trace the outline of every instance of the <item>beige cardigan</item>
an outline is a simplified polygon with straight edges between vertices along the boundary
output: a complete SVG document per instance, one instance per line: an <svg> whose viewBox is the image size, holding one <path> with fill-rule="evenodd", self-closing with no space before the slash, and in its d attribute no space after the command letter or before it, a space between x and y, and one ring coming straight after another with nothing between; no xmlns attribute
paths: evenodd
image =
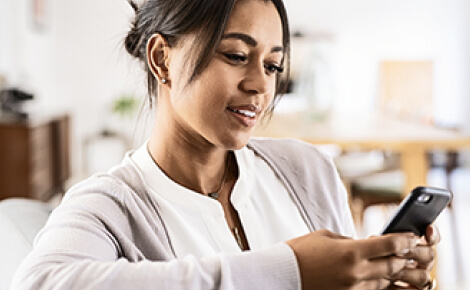
<svg viewBox="0 0 470 290"><path fill-rule="evenodd" d="M52 214L45 227L37 237L33 251L23 262L16 274L11 289L211 289L287 289L300 289L299 271L294 253L284 242L261 250L248 251L238 254L222 254L202 259L191 257L177 260L164 224L159 215L159 206L147 192L143 181L128 154L121 164L105 174L98 174L74 186L67 192L62 203ZM347 195L331 160L312 146L296 140L252 139L247 146L267 162L285 185L310 230L326 229L348 236L354 236L354 229L348 205Z"/></svg>

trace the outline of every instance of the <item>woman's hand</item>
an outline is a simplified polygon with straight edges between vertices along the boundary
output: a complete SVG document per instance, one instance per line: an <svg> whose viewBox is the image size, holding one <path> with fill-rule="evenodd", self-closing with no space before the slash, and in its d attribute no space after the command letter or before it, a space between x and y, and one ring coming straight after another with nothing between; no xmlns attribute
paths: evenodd
<svg viewBox="0 0 470 290"><path fill-rule="evenodd" d="M320 230L286 242L293 250L296 255L299 266L303 290L312 289L333 289L337 290L346 289L369 290L386 289L390 284L390 279L402 273L404 282L409 276L415 276L407 269L410 259L414 259L422 266L427 268L431 259L427 258L425 253L430 246L418 246L419 238L409 233L385 235L364 240L353 240L330 232L326 230Z"/></svg>
<svg viewBox="0 0 470 290"><path fill-rule="evenodd" d="M410 261L405 269L404 269L392 276L392 280L396 280L401 281L389 289L426 289L431 280L430 273L434 262L435 254L433 247L440 241L440 235L437 226L429 226L426 230L426 235L415 248L403 256ZM402 286L398 286L401 282L407 282Z"/></svg>

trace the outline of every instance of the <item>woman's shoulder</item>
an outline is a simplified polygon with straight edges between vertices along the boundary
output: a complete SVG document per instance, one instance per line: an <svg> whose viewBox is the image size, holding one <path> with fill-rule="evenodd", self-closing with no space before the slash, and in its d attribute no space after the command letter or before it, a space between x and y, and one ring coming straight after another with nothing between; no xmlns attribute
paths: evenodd
<svg viewBox="0 0 470 290"><path fill-rule="evenodd" d="M308 162L331 164L331 158L315 146L302 140L290 138L261 138L252 138L247 146L258 154L275 160L279 159L285 162L293 162L301 164Z"/></svg>
<svg viewBox="0 0 470 290"><path fill-rule="evenodd" d="M77 183L67 191L64 197L65 200L70 199L87 197L91 199L110 199L120 204L125 204L130 199L135 199L145 192L143 182L135 168L126 155L122 163L112 168L107 172L96 173L89 177Z"/></svg>
<svg viewBox="0 0 470 290"><path fill-rule="evenodd" d="M137 221L134 227L139 224L144 225L149 221L158 221L158 214L155 210L155 203L148 193L147 189L143 180L127 154L123 161L120 165L114 167L107 172L97 173L77 183L66 192L62 201L56 210L57 212L69 217L74 220L77 215L84 215L89 217L94 220L96 219L109 226L113 225L113 227L118 228L122 227L131 232L129 221L131 219Z"/></svg>

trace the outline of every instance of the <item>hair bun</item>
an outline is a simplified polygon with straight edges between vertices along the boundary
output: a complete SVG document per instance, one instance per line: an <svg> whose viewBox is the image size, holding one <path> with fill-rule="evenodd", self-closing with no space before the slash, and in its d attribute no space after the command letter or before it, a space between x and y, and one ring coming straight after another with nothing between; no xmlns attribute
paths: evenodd
<svg viewBox="0 0 470 290"><path fill-rule="evenodd" d="M141 58L141 55L139 47L142 35L142 34L137 27L137 15L139 8L138 4L133 0L128 0L128 2L134 11L136 15L134 21L133 21L131 30L128 33L124 41L125 47L128 53L137 58Z"/></svg>
<svg viewBox="0 0 470 290"><path fill-rule="evenodd" d="M125 47L128 53L137 58L140 58L141 56L139 45L141 41L141 34L138 30L135 24L134 23L132 28L128 33L125 39Z"/></svg>

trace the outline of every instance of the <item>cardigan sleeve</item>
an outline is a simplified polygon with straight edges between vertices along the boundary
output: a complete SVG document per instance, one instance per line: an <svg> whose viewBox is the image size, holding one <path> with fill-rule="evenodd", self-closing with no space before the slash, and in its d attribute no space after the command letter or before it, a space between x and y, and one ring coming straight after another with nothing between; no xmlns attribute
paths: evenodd
<svg viewBox="0 0 470 290"><path fill-rule="evenodd" d="M108 181L101 187L106 186L106 194L98 192L100 187L93 182L95 189L90 192L90 187L75 187L73 191L66 194L63 202L51 215L45 227L36 238L33 250L21 264L14 277L11 289L113 289L166 289L170 290L213 289L229 290L242 289L271 289L296 290L300 289L300 276L295 255L287 244L281 243L264 249L236 254L220 254L200 259L190 256L180 259L176 259L166 244L165 235L155 224L156 217L152 216L142 200L128 197L132 192L123 193L123 187ZM120 193L113 194L113 188Z"/></svg>
<svg viewBox="0 0 470 290"><path fill-rule="evenodd" d="M294 255L289 246L285 244L279 244L266 249L230 255L220 255L199 260L190 255L182 259L176 259L169 261L153 261L145 260L135 263L130 262L122 258L111 261L103 260L96 256L73 253L69 251L58 254L49 252L44 248L36 250L26 259L15 276L11 289L110 289L114 290L125 289L166 289L170 290L213 289L225 289L229 290L250 289L300 289L300 280ZM101 249L99 244L95 251ZM83 238L89 238L86 234Z"/></svg>

